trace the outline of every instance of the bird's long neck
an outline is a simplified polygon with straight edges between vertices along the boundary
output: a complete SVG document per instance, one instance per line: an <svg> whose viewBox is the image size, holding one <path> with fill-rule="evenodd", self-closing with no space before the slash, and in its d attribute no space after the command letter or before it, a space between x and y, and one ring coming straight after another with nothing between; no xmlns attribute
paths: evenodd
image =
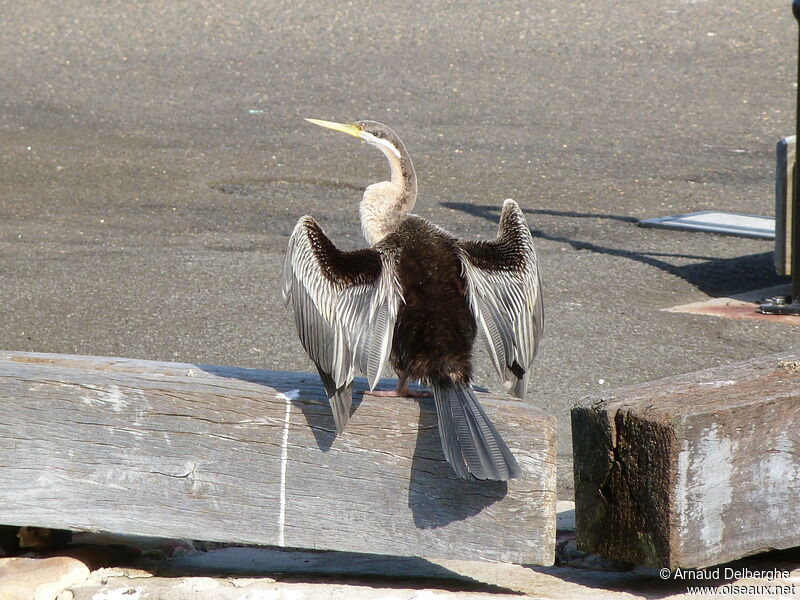
<svg viewBox="0 0 800 600"><path fill-rule="evenodd" d="M400 189L400 194L398 198L398 207L406 213L411 210L415 203L417 195L417 180L415 171L410 156L401 142L398 149L400 157L388 150L383 150L389 161L391 169L391 182Z"/></svg>
<svg viewBox="0 0 800 600"><path fill-rule="evenodd" d="M401 141L397 146L380 143L373 144L383 152L390 164L391 180L370 185L365 191L360 208L362 230L368 242L373 245L397 229L414 205L417 197L417 179L411 159Z"/></svg>

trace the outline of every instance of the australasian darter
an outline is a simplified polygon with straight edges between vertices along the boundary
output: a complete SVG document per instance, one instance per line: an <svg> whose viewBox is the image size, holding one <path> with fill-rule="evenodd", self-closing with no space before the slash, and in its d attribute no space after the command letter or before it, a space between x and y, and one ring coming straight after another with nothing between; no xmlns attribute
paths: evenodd
<svg viewBox="0 0 800 600"><path fill-rule="evenodd" d="M360 205L361 227L371 247L347 252L337 249L310 215L300 218L290 238L281 281L284 303L291 303L301 343L315 363L327 393L338 432L342 432L350 416L352 383L357 370L366 375L373 390L388 361L399 375L397 391L371 394L408 396L408 379L420 381L433 389L443 453L461 479L506 480L520 475L519 465L479 403L471 388L473 343L478 332L486 341L491 359L505 383L505 389L521 399L525 394L531 365L542 333L543 317L541 286L532 236L519 206L512 199L503 202L497 238L485 241L463 241L411 212L417 196L417 181L412 162L399 136L387 126L371 120L342 124L308 118L310 122L355 136L382 151L391 165L391 179L367 186Z"/></svg>

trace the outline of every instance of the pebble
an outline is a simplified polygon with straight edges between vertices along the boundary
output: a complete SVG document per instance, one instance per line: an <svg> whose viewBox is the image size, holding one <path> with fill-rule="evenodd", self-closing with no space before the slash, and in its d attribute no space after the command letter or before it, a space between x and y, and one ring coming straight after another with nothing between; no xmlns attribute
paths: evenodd
<svg viewBox="0 0 800 600"><path fill-rule="evenodd" d="M69 596L61 594L68 588L85 580L90 574L89 568L81 561L71 557L58 556L40 559L20 557L0 558L0 589L3 593L2 600L69 600Z"/></svg>

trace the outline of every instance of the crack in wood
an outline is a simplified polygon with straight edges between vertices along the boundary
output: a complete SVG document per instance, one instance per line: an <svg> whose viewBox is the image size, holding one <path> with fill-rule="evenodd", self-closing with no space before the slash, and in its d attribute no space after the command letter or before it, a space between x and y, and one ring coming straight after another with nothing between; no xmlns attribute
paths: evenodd
<svg viewBox="0 0 800 600"><path fill-rule="evenodd" d="M180 479L193 478L196 466L195 462L191 462L184 466L184 470L182 472L174 473L170 473L162 471L156 470L149 471L154 474L165 476L172 478Z"/></svg>

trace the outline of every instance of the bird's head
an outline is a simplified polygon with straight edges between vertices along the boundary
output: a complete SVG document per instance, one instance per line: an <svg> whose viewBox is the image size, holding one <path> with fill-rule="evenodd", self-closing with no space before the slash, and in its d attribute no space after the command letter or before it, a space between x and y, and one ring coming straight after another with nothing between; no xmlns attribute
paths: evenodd
<svg viewBox="0 0 800 600"><path fill-rule="evenodd" d="M405 153L405 149L398 135L389 127L376 121L363 120L350 124L346 124L310 118L305 119L314 124L357 137L380 150L390 158L400 160Z"/></svg>
<svg viewBox="0 0 800 600"><path fill-rule="evenodd" d="M368 241L373 245L399 226L405 216L415 204L417 193L417 181L413 164L399 136L389 127L376 121L364 120L349 124L345 124L309 118L308 122L357 137L380 150L387 158L391 168L391 181L376 182L366 188L360 207L362 228Z"/></svg>

